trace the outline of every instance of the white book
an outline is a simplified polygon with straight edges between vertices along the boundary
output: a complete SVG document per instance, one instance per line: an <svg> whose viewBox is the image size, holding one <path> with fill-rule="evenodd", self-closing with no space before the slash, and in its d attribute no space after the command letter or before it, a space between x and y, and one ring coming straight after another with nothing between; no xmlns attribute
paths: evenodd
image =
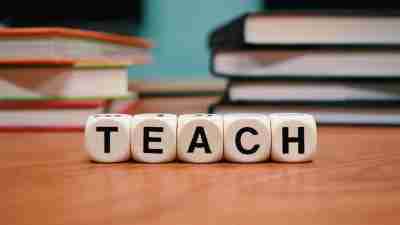
<svg viewBox="0 0 400 225"><path fill-rule="evenodd" d="M147 40L136 37L105 33L86 30L54 27L42 28L0 28L0 62L39 60L51 60L70 61L117 60L132 64L145 64L151 62L151 56L150 51L152 44Z"/></svg>
<svg viewBox="0 0 400 225"><path fill-rule="evenodd" d="M216 75L228 77L242 77L289 78L344 78L387 78L400 77L400 50L396 50L382 49L378 50L364 49L332 49L328 50L318 49L309 49L297 50L284 48L279 50L265 48L257 50L246 50L236 51L232 50L222 51L217 51L212 58L212 70Z"/></svg>
<svg viewBox="0 0 400 225"><path fill-rule="evenodd" d="M371 106L369 107L359 107L355 106L351 107L341 106L307 106L285 105L267 105L269 104L261 105L238 105L220 104L210 108L210 112L219 114L230 113L262 113L266 114L287 112L288 113L306 113L314 116L319 124L341 124L364 125L400 125L400 106L386 107Z"/></svg>
<svg viewBox="0 0 400 225"><path fill-rule="evenodd" d="M273 12L262 14L249 15L244 21L243 29L244 37L244 42L252 44L368 44L400 44L400 17L396 15L379 14L379 12L373 13L339 12L330 13L308 12L301 13Z"/></svg>
<svg viewBox="0 0 400 225"><path fill-rule="evenodd" d="M375 82L375 81L354 82L350 81L263 81L238 82L232 82L227 90L230 101L235 102L280 102L284 101L305 102L337 102L372 101L400 101L400 81Z"/></svg>
<svg viewBox="0 0 400 225"><path fill-rule="evenodd" d="M109 98L122 97L130 95L128 91L128 81L127 66L120 65L116 66L62 66L34 66L6 66L0 67L0 100L34 99L51 98Z"/></svg>

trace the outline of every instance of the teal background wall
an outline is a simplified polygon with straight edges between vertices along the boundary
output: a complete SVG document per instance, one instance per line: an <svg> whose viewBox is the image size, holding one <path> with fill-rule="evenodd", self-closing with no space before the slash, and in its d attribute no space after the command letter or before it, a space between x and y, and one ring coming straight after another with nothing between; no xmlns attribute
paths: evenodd
<svg viewBox="0 0 400 225"><path fill-rule="evenodd" d="M262 6L262 1L256 0L193 0L189 1L179 0L144 0L144 13L143 23L138 29L136 34L154 41L155 47L152 52L154 57L154 62L150 65L132 67L129 71L130 79L161 80L192 79L206 79L210 77L208 68L209 58L209 52L207 48L207 33L218 25L228 21L245 12L256 11L260 10Z"/></svg>

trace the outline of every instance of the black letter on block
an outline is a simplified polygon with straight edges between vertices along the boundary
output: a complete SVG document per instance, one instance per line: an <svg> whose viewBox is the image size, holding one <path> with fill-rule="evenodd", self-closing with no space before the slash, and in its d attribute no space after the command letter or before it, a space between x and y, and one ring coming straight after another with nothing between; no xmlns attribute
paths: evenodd
<svg viewBox="0 0 400 225"><path fill-rule="evenodd" d="M241 128L237 133L235 139L235 143L237 148L242 154L246 154L247 155L255 153L259 148L261 146L258 144L254 145L253 147L249 149L245 149L242 145L241 140L242 135L246 132L248 132L254 135L257 135L258 133L256 130L250 127L243 127L245 128Z"/></svg>
<svg viewBox="0 0 400 225"><path fill-rule="evenodd" d="M118 127L96 127L96 131L99 132L104 132L104 153L110 153L110 133L113 132L118 132Z"/></svg>
<svg viewBox="0 0 400 225"><path fill-rule="evenodd" d="M146 153L162 154L164 150L160 149L150 149L149 146L149 142L161 142L161 138L159 137L151 137L149 136L150 132L163 132L163 127L144 127L143 130L143 152Z"/></svg>
<svg viewBox="0 0 400 225"><path fill-rule="evenodd" d="M212 153L209 146L208 141L206 136L205 131L203 127L196 127L194 134L189 147L188 153L193 153L195 148L203 148L205 149L205 153L211 154ZM201 142L196 142L199 136L201 137Z"/></svg>
<svg viewBox="0 0 400 225"><path fill-rule="evenodd" d="M283 152L284 154L288 154L289 152L289 142L297 142L298 144L298 153L300 154L304 154L304 127L298 127L298 137L288 137L289 130L288 127L283 127L282 133L283 145Z"/></svg>

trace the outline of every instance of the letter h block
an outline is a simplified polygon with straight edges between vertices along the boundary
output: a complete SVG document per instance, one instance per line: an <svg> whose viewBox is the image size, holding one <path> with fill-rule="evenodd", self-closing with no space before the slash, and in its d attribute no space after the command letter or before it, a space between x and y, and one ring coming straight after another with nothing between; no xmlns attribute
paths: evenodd
<svg viewBox="0 0 400 225"><path fill-rule="evenodd" d="M301 162L312 161L316 152L317 142L317 131L316 122L312 115L307 114L285 113L270 114L271 121L272 139L272 143L271 160L279 162Z"/></svg>

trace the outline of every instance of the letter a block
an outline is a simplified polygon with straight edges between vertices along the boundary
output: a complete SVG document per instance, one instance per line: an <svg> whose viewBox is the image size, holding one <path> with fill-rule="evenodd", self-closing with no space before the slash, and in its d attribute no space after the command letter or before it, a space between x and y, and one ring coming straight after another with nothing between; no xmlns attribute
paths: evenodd
<svg viewBox="0 0 400 225"><path fill-rule="evenodd" d="M312 115L306 114L286 113L288 114L279 113L270 115L271 120L272 142L271 160L279 162L302 162L311 161L313 158L317 149L317 133L316 122Z"/></svg>
<svg viewBox="0 0 400 225"><path fill-rule="evenodd" d="M108 163L126 161L130 159L130 122L131 116L122 114L97 114L89 117L86 123L85 132L85 148L92 161Z"/></svg>
<svg viewBox="0 0 400 225"><path fill-rule="evenodd" d="M224 157L227 161L236 162L241 162L245 163L266 161L270 155L271 141L270 120L266 115L258 114L226 114L224 117Z"/></svg>
<svg viewBox="0 0 400 225"><path fill-rule="evenodd" d="M185 162L202 163L208 163L220 161L223 156L223 120L222 116L213 114L186 114L178 117L178 144L177 153L180 160Z"/></svg>
<svg viewBox="0 0 400 225"><path fill-rule="evenodd" d="M132 118L131 127L131 148L133 159L138 162L157 163L173 161L176 157L176 138L177 120L177 116L173 114L153 114L149 113L147 114L137 114Z"/></svg>

